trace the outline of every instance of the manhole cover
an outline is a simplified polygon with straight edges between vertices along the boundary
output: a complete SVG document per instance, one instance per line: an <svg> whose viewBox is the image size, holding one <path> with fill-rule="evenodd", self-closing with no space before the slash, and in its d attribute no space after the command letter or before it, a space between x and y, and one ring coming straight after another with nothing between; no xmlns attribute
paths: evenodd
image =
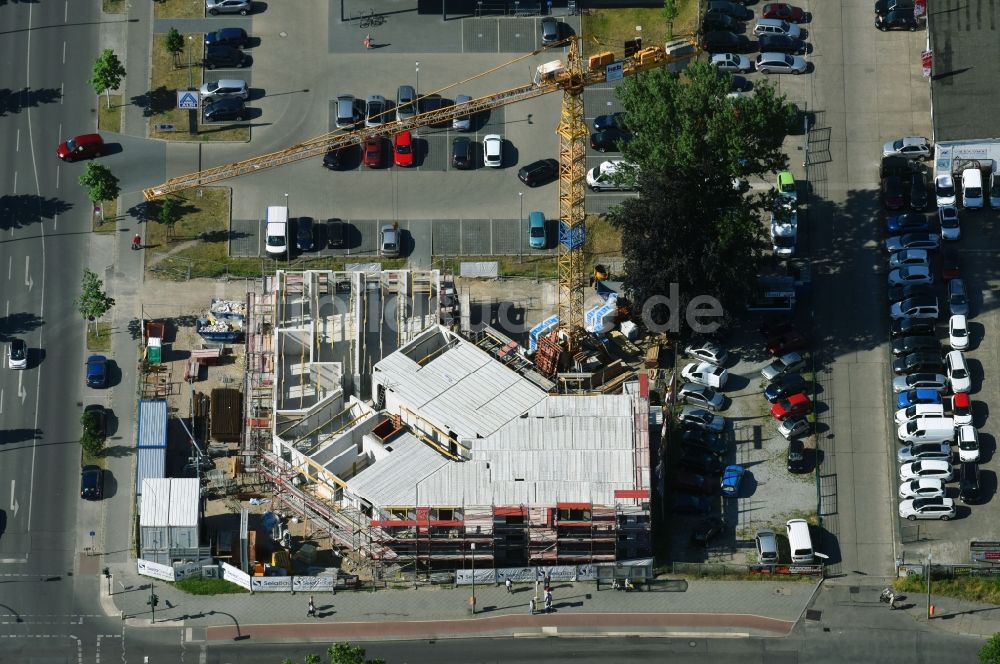
<svg viewBox="0 0 1000 664"><path fill-rule="evenodd" d="M813 610L809 609L811 610L806 610L805 616L806 620L813 621L819 621L821 618L821 611L817 610Z"/></svg>
<svg viewBox="0 0 1000 664"><path fill-rule="evenodd" d="M850 586L849 589L849 593L852 594L859 594L860 592L860 587L858 586Z"/></svg>
<svg viewBox="0 0 1000 664"><path fill-rule="evenodd" d="M279 36L283 38L288 37L287 32L283 31L281 31L280 33L279 31Z"/></svg>

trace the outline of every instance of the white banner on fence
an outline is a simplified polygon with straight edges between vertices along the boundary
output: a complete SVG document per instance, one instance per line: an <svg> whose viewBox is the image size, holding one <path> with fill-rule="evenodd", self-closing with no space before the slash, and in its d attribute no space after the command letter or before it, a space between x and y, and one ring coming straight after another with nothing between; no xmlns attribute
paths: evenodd
<svg viewBox="0 0 1000 664"><path fill-rule="evenodd" d="M251 590L255 592L290 592L292 589L292 577L285 576L279 577L251 577Z"/></svg>
<svg viewBox="0 0 1000 664"><path fill-rule="evenodd" d="M251 589L251 579L250 575L235 567L222 561L222 578L247 589Z"/></svg>
<svg viewBox="0 0 1000 664"><path fill-rule="evenodd" d="M141 559L137 559L137 570L139 574L167 581L173 582L175 579L174 569L172 567Z"/></svg>
<svg viewBox="0 0 1000 664"><path fill-rule="evenodd" d="M336 578L331 576L320 577L300 576L292 577L292 583L291 590L298 592L332 592L335 585Z"/></svg>
<svg viewBox="0 0 1000 664"><path fill-rule="evenodd" d="M181 563L174 563L173 568L176 581L191 577L202 577L202 567L215 564L211 558L195 562Z"/></svg>
<svg viewBox="0 0 1000 664"><path fill-rule="evenodd" d="M535 567L488 569L475 571L475 582L485 584L504 581L508 578L517 583L532 582L536 580L542 581L546 578L553 581L574 581L592 580L596 578L596 568L590 564L577 566L543 566ZM456 570L456 585L466 585L472 583L472 570Z"/></svg>

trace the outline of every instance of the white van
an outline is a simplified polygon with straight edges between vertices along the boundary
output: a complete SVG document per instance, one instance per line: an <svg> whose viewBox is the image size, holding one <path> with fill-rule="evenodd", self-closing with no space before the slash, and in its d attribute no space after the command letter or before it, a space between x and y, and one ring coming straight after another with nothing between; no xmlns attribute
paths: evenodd
<svg viewBox="0 0 1000 664"><path fill-rule="evenodd" d="M967 209L978 209L983 207L984 201L982 178L981 172L977 169L970 168L963 171L962 176L963 206Z"/></svg>
<svg viewBox="0 0 1000 664"><path fill-rule="evenodd" d="M265 249L267 254L275 256L285 254L288 250L288 208L283 206L269 206L266 211L265 234Z"/></svg>
<svg viewBox="0 0 1000 664"><path fill-rule="evenodd" d="M901 442L912 443L928 442L935 443L950 442L954 440L955 432L955 426L953 417L942 417L919 417L899 425L897 431L898 437Z"/></svg>
<svg viewBox="0 0 1000 664"><path fill-rule="evenodd" d="M809 530L808 523L803 519L793 519L786 522L786 531L789 542L792 562L798 564L808 564L814 562L814 553Z"/></svg>

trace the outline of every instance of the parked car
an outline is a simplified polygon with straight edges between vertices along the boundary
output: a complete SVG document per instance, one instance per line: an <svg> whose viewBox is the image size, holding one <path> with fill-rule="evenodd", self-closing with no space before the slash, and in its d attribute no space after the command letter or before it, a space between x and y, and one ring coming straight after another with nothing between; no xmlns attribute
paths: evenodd
<svg viewBox="0 0 1000 664"><path fill-rule="evenodd" d="M980 504L985 502L986 496L983 490L980 478L979 464L974 462L960 463L959 496L959 500L964 504L971 505Z"/></svg>
<svg viewBox="0 0 1000 664"><path fill-rule="evenodd" d="M429 113L439 111L448 107L451 105L451 101L442 97L437 94L430 94L419 98L418 102L419 112L424 113ZM452 119L441 119L439 115L437 120L428 124L429 127L445 128L451 126Z"/></svg>
<svg viewBox="0 0 1000 664"><path fill-rule="evenodd" d="M805 473L811 471L811 465L809 464L804 443L801 439L795 438L791 438L788 443L786 467L787 471L794 474Z"/></svg>
<svg viewBox="0 0 1000 664"><path fill-rule="evenodd" d="M381 168L383 161L382 147L383 139L380 137L373 137L365 140L363 147L363 161L365 166L369 168Z"/></svg>
<svg viewBox="0 0 1000 664"><path fill-rule="evenodd" d="M951 315L961 315L968 316L970 307L964 282L960 277L949 281L947 287L947 294L949 307Z"/></svg>
<svg viewBox="0 0 1000 664"><path fill-rule="evenodd" d="M93 465L86 465L81 468L81 485L80 498L88 500L100 500L103 495L103 471L99 466Z"/></svg>
<svg viewBox="0 0 1000 664"><path fill-rule="evenodd" d="M898 515L909 520L924 519L939 519L945 521L955 517L956 511L953 499L945 497L935 498L917 498L900 501Z"/></svg>
<svg viewBox="0 0 1000 664"><path fill-rule="evenodd" d="M703 385L717 389L722 389L725 385L728 378L728 373L726 369L707 362L700 362L698 363L690 363L683 368L681 374L686 381Z"/></svg>
<svg viewBox="0 0 1000 664"><path fill-rule="evenodd" d="M940 344L936 338L923 336L912 336L908 337L903 337L892 341L891 347L893 356L899 357L907 355L914 352L933 352L937 355L940 351Z"/></svg>
<svg viewBox="0 0 1000 664"><path fill-rule="evenodd" d="M730 498L734 498L739 496L741 485L745 472L745 468L741 465L729 465L724 470L720 485L722 496Z"/></svg>
<svg viewBox="0 0 1000 664"><path fill-rule="evenodd" d="M731 78L730 92L727 97L737 98L749 95L753 90L753 83L743 76L733 75Z"/></svg>
<svg viewBox="0 0 1000 664"><path fill-rule="evenodd" d="M740 22L733 17L718 13L707 12L704 16L702 25L704 31L725 31L735 33L740 29Z"/></svg>
<svg viewBox="0 0 1000 664"><path fill-rule="evenodd" d="M807 71L807 63L801 56L772 52L763 52L755 59L755 64L757 71L764 74L781 73L801 74Z"/></svg>
<svg viewBox="0 0 1000 664"><path fill-rule="evenodd" d="M922 211L926 210L929 204L929 194L922 173L912 173L910 181L910 185L909 204L911 209L915 211Z"/></svg>
<svg viewBox="0 0 1000 664"><path fill-rule="evenodd" d="M755 535L755 546L759 564L774 564L778 562L778 548L777 537L773 531L765 529L759 529Z"/></svg>
<svg viewBox="0 0 1000 664"><path fill-rule="evenodd" d="M951 174L942 174L935 177L935 189L936 203L939 208L943 207L956 205L956 192L953 180Z"/></svg>
<svg viewBox="0 0 1000 664"><path fill-rule="evenodd" d="M782 20L791 23L801 23L808 20L808 16L804 10L798 7L784 3L768 3L763 6L762 15L763 18Z"/></svg>
<svg viewBox="0 0 1000 664"><path fill-rule="evenodd" d="M705 409L692 406L685 406L677 417L678 421L683 425L715 432L720 432L724 430L726 422L724 417L716 415Z"/></svg>
<svg viewBox="0 0 1000 664"><path fill-rule="evenodd" d="M900 375L921 372L938 372L943 370L943 365L938 352L915 352L893 360L892 367L895 374Z"/></svg>
<svg viewBox="0 0 1000 664"><path fill-rule="evenodd" d="M349 153L356 146L349 146L349 147L330 150L325 154L322 163L324 167L330 170L338 170L346 165L346 159Z"/></svg>
<svg viewBox="0 0 1000 664"><path fill-rule="evenodd" d="M754 64L747 56L733 53L717 53L711 57L710 64L722 72L733 73L748 73L754 70Z"/></svg>
<svg viewBox="0 0 1000 664"><path fill-rule="evenodd" d="M904 207L905 203L902 178L894 175L883 178L881 186L883 205L887 210L898 210Z"/></svg>
<svg viewBox="0 0 1000 664"><path fill-rule="evenodd" d="M938 209L938 214L940 233L942 239L951 241L958 240L961 234L959 215L956 207L952 206L945 206Z"/></svg>
<svg viewBox="0 0 1000 664"><path fill-rule="evenodd" d="M749 39L742 35L737 35L732 32L715 30L705 32L702 39L702 49L711 53L730 52L739 53L743 53L751 50L751 43Z"/></svg>
<svg viewBox="0 0 1000 664"><path fill-rule="evenodd" d="M457 169L466 170L473 168L474 165L471 139L464 137L453 138L452 149L452 166Z"/></svg>
<svg viewBox="0 0 1000 664"><path fill-rule="evenodd" d="M237 47L222 45L205 46L205 53L201 63L205 69L212 70L219 67L224 68L241 68L245 66L247 62L247 55Z"/></svg>
<svg viewBox="0 0 1000 664"><path fill-rule="evenodd" d="M893 254L889 256L889 269L891 270L910 265L925 265L929 266L930 257L927 250L919 249L907 249Z"/></svg>
<svg viewBox="0 0 1000 664"><path fill-rule="evenodd" d="M796 38L801 37L801 29L798 24L788 22L778 19L762 18L754 25L753 34L757 36L761 36L774 34L787 35Z"/></svg>
<svg viewBox="0 0 1000 664"><path fill-rule="evenodd" d="M765 350L772 356L777 356L805 349L808 344L807 339L800 333L796 330L792 330L784 334L768 339L765 346Z"/></svg>
<svg viewBox="0 0 1000 664"><path fill-rule="evenodd" d="M712 503L707 497L688 494L680 493L675 494L672 510L674 514L708 514L712 509Z"/></svg>
<svg viewBox="0 0 1000 664"><path fill-rule="evenodd" d="M939 258L940 275L943 281L961 277L961 268L957 253L953 251L951 246L947 245L942 247Z"/></svg>
<svg viewBox="0 0 1000 664"><path fill-rule="evenodd" d="M797 203L797 187L796 182L792 173L788 171L780 171L777 176L776 183L777 193L781 204L794 207Z"/></svg>
<svg viewBox="0 0 1000 664"><path fill-rule="evenodd" d="M205 38L205 46L218 45L225 45L243 48L249 45L249 37L244 29L237 27L228 27L215 31L206 33Z"/></svg>
<svg viewBox="0 0 1000 664"><path fill-rule="evenodd" d="M952 468L950 462L946 460L919 460L914 462L905 463L900 466L899 475L900 481L904 482L915 479L926 478L937 478L947 482L952 480Z"/></svg>
<svg viewBox="0 0 1000 664"><path fill-rule="evenodd" d="M245 100L249 98L249 89L246 81L239 79L221 79L217 81L208 82L202 85L200 89L200 95L203 101L232 97L239 98Z"/></svg>
<svg viewBox="0 0 1000 664"><path fill-rule="evenodd" d="M545 215L540 211L531 211L528 217L528 228L529 246L534 249L544 249L548 243L546 231Z"/></svg>
<svg viewBox="0 0 1000 664"><path fill-rule="evenodd" d="M946 372L949 384L953 392L971 392L971 377L968 366L962 351L952 350L945 357Z"/></svg>
<svg viewBox="0 0 1000 664"><path fill-rule="evenodd" d="M886 142L883 147L883 157L894 156L900 156L912 159L929 159L932 153L932 147L930 141L926 138L914 136L906 136L904 137Z"/></svg>
<svg viewBox="0 0 1000 664"><path fill-rule="evenodd" d="M729 452L729 443L727 439L723 434L703 429L687 429L681 432L681 444L684 446L711 452L722 458Z"/></svg>
<svg viewBox="0 0 1000 664"><path fill-rule="evenodd" d="M675 478L673 485L675 489L689 493L695 493L709 495L714 495L719 489L718 483L704 475L684 470L680 470Z"/></svg>
<svg viewBox="0 0 1000 664"><path fill-rule="evenodd" d="M560 41L560 24L553 16L544 16L541 21L541 36L543 45L549 45Z"/></svg>
<svg viewBox="0 0 1000 664"><path fill-rule="evenodd" d="M940 391L933 389L918 388L906 390L897 394L896 405L897 409L905 409L915 405L926 404L942 404L942 399Z"/></svg>
<svg viewBox="0 0 1000 664"><path fill-rule="evenodd" d="M596 117L593 125L594 131L602 131L606 129L615 128L622 130L627 130L627 126L624 112L618 112L610 114L602 115Z"/></svg>
<svg viewBox="0 0 1000 664"><path fill-rule="evenodd" d="M371 95L366 98L365 119L365 127L375 127L380 126L387 121L385 114L387 106L385 98L380 95Z"/></svg>
<svg viewBox="0 0 1000 664"><path fill-rule="evenodd" d="M237 97L227 98L218 99L203 106L203 117L205 122L234 121L243 121L247 120L249 116L248 111L243 100Z"/></svg>
<svg viewBox="0 0 1000 664"><path fill-rule="evenodd" d="M884 15L892 11L899 9L912 9L914 6L914 0L876 0L874 7L875 15Z"/></svg>
<svg viewBox="0 0 1000 664"><path fill-rule="evenodd" d="M414 154L413 150L412 133L407 130L396 134L393 147L394 161L394 165L402 167L409 167L413 165Z"/></svg>
<svg viewBox="0 0 1000 664"><path fill-rule="evenodd" d="M916 296L906 300L892 304L890 308L890 316L892 319L911 318L917 318L929 320L936 320L939 315L939 309L936 297L930 296ZM921 266L912 266L903 269L908 269L918 268Z"/></svg>
<svg viewBox="0 0 1000 664"><path fill-rule="evenodd" d="M555 159L543 159L531 163L518 170L518 177L520 181L530 187L535 187L553 181L558 175L559 165Z"/></svg>
<svg viewBox="0 0 1000 664"><path fill-rule="evenodd" d="M893 303L919 296L933 296L936 292L932 284L896 284L889 287L887 293L889 302ZM916 334L913 336L933 336L929 334Z"/></svg>
<svg viewBox="0 0 1000 664"><path fill-rule="evenodd" d="M882 31L904 30L915 31L918 25L912 8L907 10L903 9L892 11L883 16L876 16L875 23L875 27Z"/></svg>
<svg viewBox="0 0 1000 664"><path fill-rule="evenodd" d="M687 345L684 350L684 355L692 359L710 363L719 366L724 366L728 361L729 357L727 351L719 345L714 342L705 340L701 340Z"/></svg>
<svg viewBox="0 0 1000 664"><path fill-rule="evenodd" d="M725 526L725 522L721 518L715 517L708 517L693 529L691 535L691 544L703 547L707 546L709 542L720 534Z"/></svg>
<svg viewBox="0 0 1000 664"><path fill-rule="evenodd" d="M613 151L620 152L622 146L628 142L633 137L630 132L613 128L591 134L590 139L591 148L599 152Z"/></svg>
<svg viewBox="0 0 1000 664"><path fill-rule="evenodd" d="M692 448L684 447L681 451L677 458L679 465L685 467L692 469L700 473L712 475L717 475L721 474L723 467L723 463L718 456L713 453Z"/></svg>
<svg viewBox="0 0 1000 664"><path fill-rule="evenodd" d="M351 225L337 218L332 218L327 220L326 225L326 237L327 243L330 248L345 248L348 244Z"/></svg>
<svg viewBox="0 0 1000 664"><path fill-rule="evenodd" d="M210 15L227 14L232 14L237 13L244 16L251 12L252 8L252 0L206 0L206 10Z"/></svg>
<svg viewBox="0 0 1000 664"><path fill-rule="evenodd" d="M945 497L945 483L939 478L923 478L902 482L899 487L898 496L900 499Z"/></svg>
<svg viewBox="0 0 1000 664"><path fill-rule="evenodd" d="M969 330L966 315L957 314L951 316L949 320L949 343L952 348L956 350L966 350L969 345Z"/></svg>
<svg viewBox="0 0 1000 664"><path fill-rule="evenodd" d="M897 426L920 417L944 417L944 406L941 402L936 404L924 404L912 405L906 408L900 409L895 412L894 421Z"/></svg>
<svg viewBox="0 0 1000 664"><path fill-rule="evenodd" d="M491 134L484 137L483 141L484 161L485 165L494 168L502 167L503 157L502 151L503 139L499 134Z"/></svg>
<svg viewBox="0 0 1000 664"><path fill-rule="evenodd" d="M7 364L9 369L16 370L27 368L27 348L25 343L22 339L16 338L11 338L7 345Z"/></svg>
<svg viewBox="0 0 1000 664"><path fill-rule="evenodd" d="M951 414L956 426L967 425L972 425L973 421L973 417L971 405L971 400L969 394L964 392L959 392L944 400L948 410L950 410Z"/></svg>
<svg viewBox="0 0 1000 664"><path fill-rule="evenodd" d="M808 385L807 381L798 373L791 373L780 376L775 382L770 384L765 388L764 393L766 400L772 404L792 394L804 392Z"/></svg>
<svg viewBox="0 0 1000 664"><path fill-rule="evenodd" d="M803 415L784 418L778 427L778 433L787 440L800 436L810 434L813 428L812 424L807 417Z"/></svg>
<svg viewBox="0 0 1000 664"><path fill-rule="evenodd" d="M753 11L749 9L740 2L732 2L725 0L709 0L707 7L706 13L720 14L729 16L738 21L746 21L753 18Z"/></svg>
<svg viewBox="0 0 1000 664"><path fill-rule="evenodd" d="M697 406L713 411L721 409L724 405L725 400L723 396L710 387L693 383L685 383L678 389L677 396L678 400L682 400L690 405Z"/></svg>
<svg viewBox="0 0 1000 664"><path fill-rule="evenodd" d="M951 457L951 443L923 442L902 447L897 450L897 460L901 463L906 463L918 460L927 460L932 459L949 460Z"/></svg>
<svg viewBox="0 0 1000 664"><path fill-rule="evenodd" d="M339 95L336 101L336 114L335 127L342 129L352 129L362 122L364 114L364 108L361 102L352 95Z"/></svg>
<svg viewBox="0 0 1000 664"><path fill-rule="evenodd" d="M472 124L473 114L467 114L469 115L457 116L452 120L452 129L456 131L470 131L472 128ZM461 94L455 96L455 106L461 106L468 103L472 100L472 96Z"/></svg>
<svg viewBox="0 0 1000 664"><path fill-rule="evenodd" d="M940 241L938 236L932 233L921 233L909 233L902 235L895 235L887 238L885 244L886 249L890 254L893 253L910 249L920 249L928 251L936 250L940 246Z"/></svg>
<svg viewBox="0 0 1000 664"><path fill-rule="evenodd" d="M632 191L635 187L635 182L624 169L625 162L621 160L609 160L601 163L596 167L588 171L586 177L587 185L594 191Z"/></svg>
<svg viewBox="0 0 1000 664"><path fill-rule="evenodd" d="M84 408L83 416L88 422L83 426L88 429L103 439L106 438L108 431L108 410L103 406L99 404L90 404Z"/></svg>
<svg viewBox="0 0 1000 664"><path fill-rule="evenodd" d="M400 241L398 228L391 224L384 224L379 231L379 255L385 257L398 257L400 254Z"/></svg>
<svg viewBox="0 0 1000 664"><path fill-rule="evenodd" d="M57 146L57 157L64 161L72 162L81 159L97 157L102 156L104 149L104 143L102 137L98 134L85 134L68 139Z"/></svg>
<svg viewBox="0 0 1000 664"><path fill-rule="evenodd" d="M960 462L979 462L980 458L980 447L977 429L970 424L956 426L956 437Z"/></svg>
<svg viewBox="0 0 1000 664"><path fill-rule="evenodd" d="M803 393L797 393L779 401L771 406L770 412L773 418L779 421L783 420L788 417L799 415L805 415L812 412L813 408L813 404L809 398Z"/></svg>
<svg viewBox="0 0 1000 664"><path fill-rule="evenodd" d="M934 280L933 274L928 264L919 264L906 266L890 271L888 278L888 286L903 285L932 284Z"/></svg>
<svg viewBox="0 0 1000 664"><path fill-rule="evenodd" d="M792 352L777 358L761 370L761 374L767 381L773 381L785 374L797 371L805 367L806 363L805 359L800 353Z"/></svg>
<svg viewBox="0 0 1000 664"><path fill-rule="evenodd" d="M901 214L888 217L887 222L887 232L891 234L904 234L918 232L929 232L929 223L926 215L920 213L910 212L906 212Z"/></svg>
<svg viewBox="0 0 1000 664"><path fill-rule="evenodd" d="M805 41L786 35L763 35L759 37L760 48L762 52L791 54L796 55L803 55L807 53L809 49L808 45Z"/></svg>
<svg viewBox="0 0 1000 664"><path fill-rule="evenodd" d="M893 378L892 385L894 393L898 393L916 388L921 388L932 389L940 392L944 390L948 387L948 381L947 377L941 374L923 373L905 375Z"/></svg>
<svg viewBox="0 0 1000 664"><path fill-rule="evenodd" d="M106 356L94 354L88 357L86 363L86 382L88 387L97 388L103 388L107 387L108 381L108 360Z"/></svg>
<svg viewBox="0 0 1000 664"><path fill-rule="evenodd" d="M417 94L414 87L409 85L400 85L397 90L396 104L395 109L397 121L405 121L410 119L417 115Z"/></svg>
<svg viewBox="0 0 1000 664"><path fill-rule="evenodd" d="M299 251L311 251L314 247L314 220L310 217L299 217L296 221L296 246Z"/></svg>
<svg viewBox="0 0 1000 664"><path fill-rule="evenodd" d="M936 330L934 321L921 320L917 319L903 319L890 322L890 334L891 338L896 338L904 336L936 336ZM913 296L909 295L900 299L906 299Z"/></svg>

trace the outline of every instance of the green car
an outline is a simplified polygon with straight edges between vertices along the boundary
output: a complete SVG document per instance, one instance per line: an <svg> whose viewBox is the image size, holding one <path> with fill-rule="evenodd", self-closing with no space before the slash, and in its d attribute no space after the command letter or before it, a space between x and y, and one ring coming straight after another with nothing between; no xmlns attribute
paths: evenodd
<svg viewBox="0 0 1000 664"><path fill-rule="evenodd" d="M797 204L797 190L795 180L790 171L783 171L777 174L777 187L779 196L788 204L794 205Z"/></svg>
<svg viewBox="0 0 1000 664"><path fill-rule="evenodd" d="M547 245L546 227L544 214L539 211L531 211L529 215L528 233L529 237L529 246L534 249L544 249Z"/></svg>

